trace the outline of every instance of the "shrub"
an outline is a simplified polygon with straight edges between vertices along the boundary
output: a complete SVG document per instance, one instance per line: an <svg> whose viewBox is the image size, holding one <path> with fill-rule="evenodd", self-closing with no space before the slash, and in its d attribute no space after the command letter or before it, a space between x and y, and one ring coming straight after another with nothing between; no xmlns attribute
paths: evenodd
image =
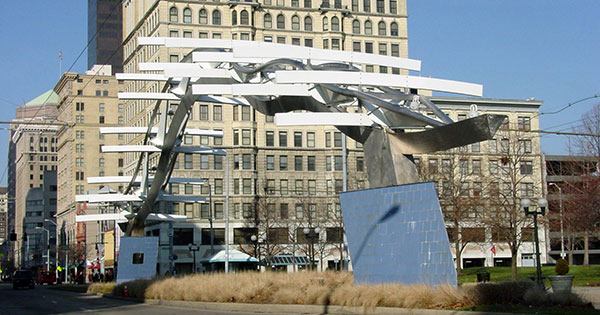
<svg viewBox="0 0 600 315"><path fill-rule="evenodd" d="M556 264L555 267L555 271L557 275L563 275L567 274L569 270L569 266L567 261L565 259L561 258L559 259L558 259Z"/></svg>

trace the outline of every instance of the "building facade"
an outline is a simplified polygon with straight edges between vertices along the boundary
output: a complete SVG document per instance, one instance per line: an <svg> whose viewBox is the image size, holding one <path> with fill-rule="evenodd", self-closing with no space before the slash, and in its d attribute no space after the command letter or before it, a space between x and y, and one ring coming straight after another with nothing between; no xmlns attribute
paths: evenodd
<svg viewBox="0 0 600 315"><path fill-rule="evenodd" d="M123 52L121 48L122 40L122 11L121 0L88 0L88 39L89 45L88 50L88 69L90 69L95 65L110 65L115 73L122 72Z"/></svg>
<svg viewBox="0 0 600 315"><path fill-rule="evenodd" d="M124 124L124 105L118 101L117 94L121 86L111 74L111 66L95 66L85 74L64 73L54 89L58 95L58 119L66 124L57 130L58 182L58 209L57 219L62 238L71 251L71 260L77 252L77 259L83 262L83 257L96 257L96 243L103 243L98 237L98 223L77 223L75 219L76 215L98 213L100 208L75 203L75 196L90 193L94 193L105 187L101 185L92 185L87 183L87 177L98 176L114 176L123 175L123 157L119 154L105 155L101 153L101 145L114 145L122 143L124 135L104 135L100 133L100 127L120 126ZM121 189L118 185L115 189Z"/></svg>
<svg viewBox="0 0 600 315"><path fill-rule="evenodd" d="M15 199L8 196L7 201L8 205L14 202L15 210L14 230L18 238L13 247L15 262L21 266L30 264L31 257L26 254L33 251L35 247L32 241L28 241L28 235L38 234L40 232L35 230L35 226L26 226L27 216L27 199L31 189L51 189L43 185L56 185L56 182L52 183L45 178L47 172L57 171L57 149L56 132L58 128L56 123L57 113L57 94L50 90L24 105L17 108L16 118L11 126L12 136L9 148L9 156L14 156L14 160L10 160L9 168L14 168L14 172L10 172L9 184L14 186ZM55 209L41 212L41 219L54 220ZM54 233L54 227L43 223L41 227L51 228Z"/></svg>

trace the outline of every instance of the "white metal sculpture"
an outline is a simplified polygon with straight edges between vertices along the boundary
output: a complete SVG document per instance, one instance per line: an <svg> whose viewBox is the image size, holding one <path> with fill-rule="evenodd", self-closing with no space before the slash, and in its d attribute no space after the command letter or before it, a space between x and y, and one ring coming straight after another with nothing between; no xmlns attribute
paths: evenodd
<svg viewBox="0 0 600 315"><path fill-rule="evenodd" d="M102 152L143 152L132 177L106 178L107 182L130 182L125 194L105 197L104 201L134 201L142 204L136 215L130 219L127 235L143 235L144 222L148 217L155 202L159 200L177 200L178 196L167 196L163 189L169 181L177 154L183 152L201 154L225 154L220 150L203 147L187 147L180 145L182 136L186 134L219 136L223 134L210 131L185 129L191 107L196 101L251 106L265 115L274 115L277 125L333 125L350 137L364 144L370 187L378 187L418 181L418 176L410 154L444 150L492 138L505 116L499 115L481 115L456 123L426 97L414 91L429 90L476 96L482 96L482 85L399 74L372 73L361 71L362 65L374 65L416 71L420 70L420 61L411 59L362 53L249 41L176 38L138 37L138 46L156 45L171 48L188 48L193 50L179 63L139 63L139 73L116 74L118 80L166 82L161 93L137 92L121 92L118 97L123 100L157 100L148 127L102 128L102 133L127 133L146 134L143 145L117 146L105 146ZM158 153L159 157L153 177L148 177L147 157L151 153ZM178 101L179 105L174 111L169 112L165 101ZM349 114L346 109L350 106L359 106L362 112ZM102 180L94 178L87 180L95 183ZM432 118L423 112L434 113ZM133 189L138 182L140 189ZM98 196L90 200L102 200ZM159 112L159 121L154 125ZM136 197L124 197L132 194Z"/></svg>

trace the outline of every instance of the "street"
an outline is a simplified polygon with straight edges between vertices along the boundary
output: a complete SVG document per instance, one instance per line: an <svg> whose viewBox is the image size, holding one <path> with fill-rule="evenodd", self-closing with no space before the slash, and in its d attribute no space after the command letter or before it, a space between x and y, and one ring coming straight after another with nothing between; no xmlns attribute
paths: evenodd
<svg viewBox="0 0 600 315"><path fill-rule="evenodd" d="M105 298L100 296L59 290L53 290L46 286L36 286L35 290L25 289L13 290L10 283L0 283L0 314L17 314L21 315L34 314L79 314L83 313L100 314L146 314L144 315L159 314L257 314L255 313L226 312L220 311L198 310L184 308L165 306L154 306L141 303Z"/></svg>

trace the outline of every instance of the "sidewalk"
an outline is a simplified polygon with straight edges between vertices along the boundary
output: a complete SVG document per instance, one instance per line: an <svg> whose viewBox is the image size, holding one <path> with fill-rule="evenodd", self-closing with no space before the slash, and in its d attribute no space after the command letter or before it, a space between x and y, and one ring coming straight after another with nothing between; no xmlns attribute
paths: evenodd
<svg viewBox="0 0 600 315"><path fill-rule="evenodd" d="M592 303L596 309L600 309L600 287L573 287L572 290L575 293L579 295L584 299Z"/></svg>

